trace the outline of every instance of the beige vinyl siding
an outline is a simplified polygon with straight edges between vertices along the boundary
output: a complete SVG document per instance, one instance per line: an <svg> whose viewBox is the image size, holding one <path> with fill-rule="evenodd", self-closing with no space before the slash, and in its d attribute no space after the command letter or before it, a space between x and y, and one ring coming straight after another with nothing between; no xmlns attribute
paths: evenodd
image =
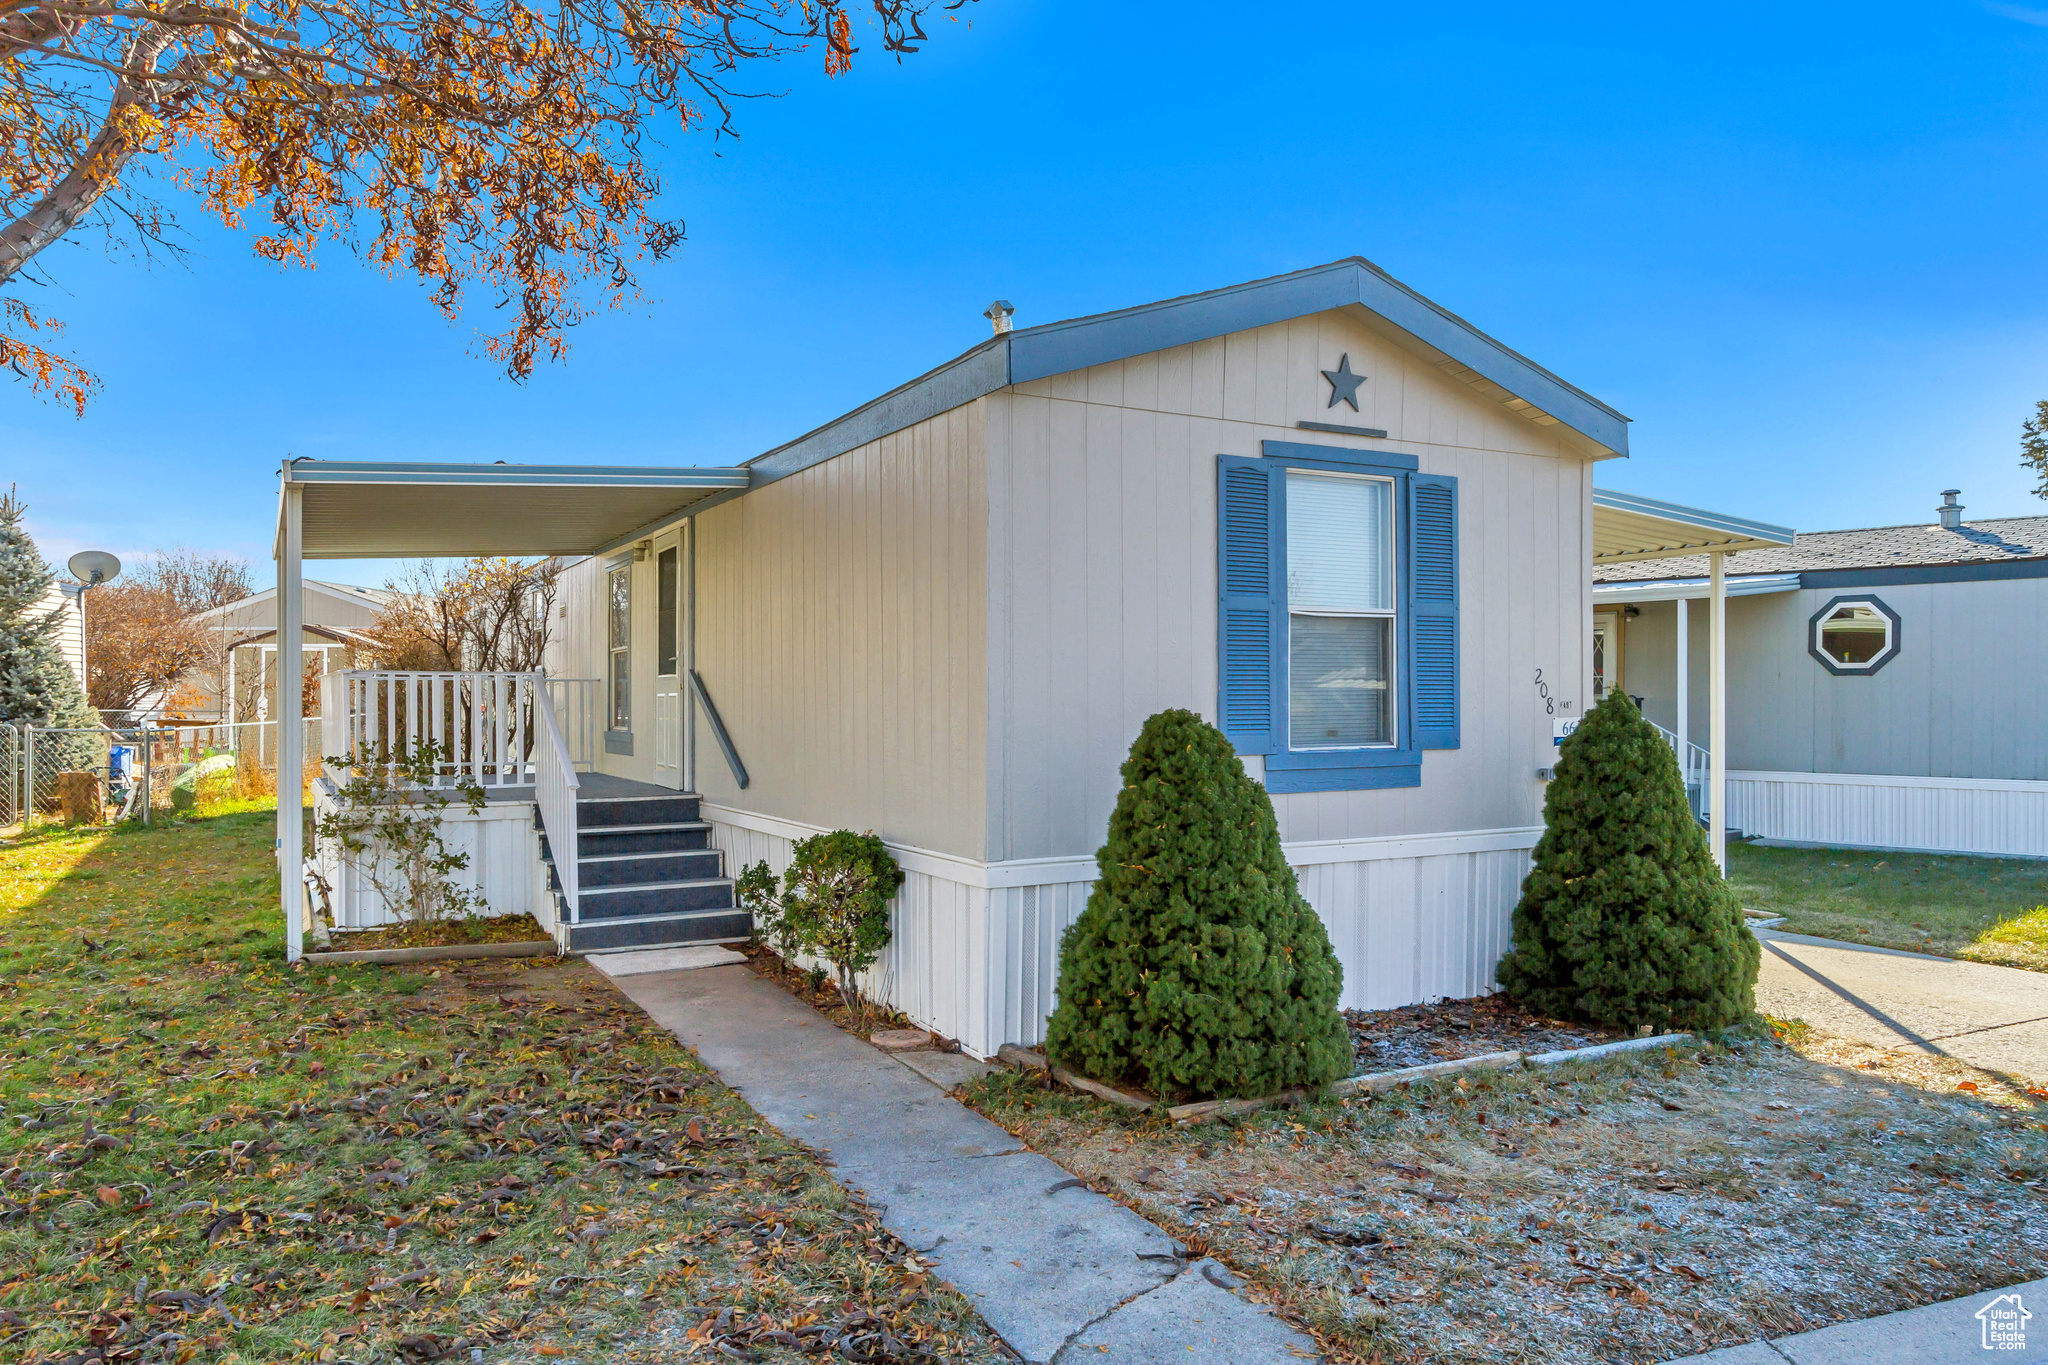
<svg viewBox="0 0 2048 1365"><path fill-rule="evenodd" d="M1790 591L1729 600L1729 767L1743 771L1840 773L1913 777L2048 781L2048 712L2039 704L2040 679L2048 673L2048 578ZM1826 603L1843 596L1878 598L1901 616L1901 653L1873 676L1839 676L1829 673L1806 650L1810 620ZM1645 603L1640 618L1624 623L1627 690L1644 696L1647 715L1670 727L1673 722L1675 611L1671 603ZM1690 608L1691 740L1704 746L1706 738L1707 606L1697 601Z"/></svg>
<svg viewBox="0 0 2048 1365"><path fill-rule="evenodd" d="M1536 425L1341 310L1018 386L989 398L990 859L1068 856L1100 846L1126 750L1146 716L1173 705L1216 717L1216 456L1258 454L1263 439L1414 454L1423 471L1459 477L1463 748L1425 753L1421 788L1276 796L1287 841L1532 826L1540 821L1542 791L1534 769L1549 762L1551 720L1534 685L1540 667L1554 697L1578 705L1589 664L1591 465L1567 428ZM1329 386L1320 375L1344 354L1365 375L1360 413L1326 407ZM1296 429L1302 419L1388 429L1384 442Z"/></svg>
<svg viewBox="0 0 2048 1365"><path fill-rule="evenodd" d="M602 623L601 600L602 562L591 556L568 562L557 580L556 615L551 623L544 668L553 677L601 678L603 643L597 632Z"/></svg>
<svg viewBox="0 0 2048 1365"><path fill-rule="evenodd" d="M706 723L697 724L697 787L711 802L812 825L876 832L891 842L980 860L985 854L988 487L983 451L985 406L976 401L712 508L696 519L696 660L752 781L739 791Z"/></svg>

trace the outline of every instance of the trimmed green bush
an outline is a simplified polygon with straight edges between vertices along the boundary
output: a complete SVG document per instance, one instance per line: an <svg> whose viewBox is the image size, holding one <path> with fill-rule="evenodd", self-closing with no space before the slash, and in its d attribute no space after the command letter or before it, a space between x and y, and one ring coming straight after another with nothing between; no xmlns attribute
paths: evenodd
<svg viewBox="0 0 2048 1365"><path fill-rule="evenodd" d="M1752 1016L1761 949L1745 925L1738 899L1713 862L1707 837L1690 809L1674 750L1618 690L1601 702L1562 745L1545 801L1545 828L1513 919L1514 947L1497 967L1497 979L1510 995L1545 1013L1621 1028L1695 1029L1731 1026Z"/></svg>
<svg viewBox="0 0 2048 1365"><path fill-rule="evenodd" d="M1257 1097L1292 1087L1318 1087L1348 1075L1354 1055L1345 1022L1337 1010L1343 975L1318 916L1303 898L1281 848L1276 818L1265 788L1251 780L1227 738L1191 711L1163 710L1145 723L1122 769L1123 786L1097 859L1100 874L1083 913L1062 939L1057 1007L1046 1035L1049 1057L1097 1081L1139 1085L1164 1098Z"/></svg>
<svg viewBox="0 0 2048 1365"><path fill-rule="evenodd" d="M888 904L904 881L904 875L879 836L840 830L809 837L793 844L791 864L785 871L780 913L774 928L777 940L833 963L843 1001L865 1021L865 1007L857 992L854 979L877 959L892 937Z"/></svg>

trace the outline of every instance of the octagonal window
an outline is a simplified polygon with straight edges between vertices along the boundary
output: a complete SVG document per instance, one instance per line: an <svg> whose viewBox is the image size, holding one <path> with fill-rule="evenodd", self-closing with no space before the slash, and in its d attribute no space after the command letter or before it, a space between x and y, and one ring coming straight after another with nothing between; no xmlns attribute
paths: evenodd
<svg viewBox="0 0 2048 1365"><path fill-rule="evenodd" d="M1810 651L1831 672L1848 675L1865 675L1876 672L1898 652L1899 616L1878 598L1839 598L1830 602L1812 617Z"/></svg>

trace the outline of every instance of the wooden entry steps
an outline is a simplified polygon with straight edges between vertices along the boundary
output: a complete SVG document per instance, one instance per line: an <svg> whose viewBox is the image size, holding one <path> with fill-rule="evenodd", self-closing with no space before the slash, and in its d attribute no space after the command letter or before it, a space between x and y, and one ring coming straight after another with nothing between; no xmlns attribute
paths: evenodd
<svg viewBox="0 0 2048 1365"><path fill-rule="evenodd" d="M700 796L633 784L646 794L609 791L578 800L577 871L581 918L567 927L567 947L574 952L736 942L752 937L751 915L739 907L720 852L711 846L709 825L701 819ZM542 844L561 921L568 923L567 909L561 901L554 851Z"/></svg>

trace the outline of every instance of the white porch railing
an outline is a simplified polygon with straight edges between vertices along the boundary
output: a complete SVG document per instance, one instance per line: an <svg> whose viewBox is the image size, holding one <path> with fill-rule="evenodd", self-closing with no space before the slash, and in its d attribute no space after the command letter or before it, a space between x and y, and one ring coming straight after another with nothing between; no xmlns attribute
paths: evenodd
<svg viewBox="0 0 2048 1365"><path fill-rule="evenodd" d="M571 923L579 918L576 805L580 783L576 769L593 766L598 743L599 687L595 679L551 679L538 672L433 672L390 670L352 670L323 679L322 754L358 766L384 767L389 781L400 782L399 762L429 744L443 750L433 783L446 788L465 780L491 790L530 787L554 859L557 880ZM560 711L567 711L571 725L564 727Z"/></svg>
<svg viewBox="0 0 2048 1365"><path fill-rule="evenodd" d="M1683 752L1679 752L1679 740L1676 733L1650 721L1653 726L1678 755L1687 795L1697 819L1705 820L1709 813L1709 783L1710 750L1689 741L1685 744Z"/></svg>
<svg viewBox="0 0 2048 1365"><path fill-rule="evenodd" d="M448 672L353 670L339 674L341 704L324 706L326 757L347 757L357 765L386 766L390 780L398 781L397 764L429 744L444 749L436 784L451 787L465 780L487 788L531 785L536 705L546 698L545 676L536 672Z"/></svg>
<svg viewBox="0 0 2048 1365"><path fill-rule="evenodd" d="M532 766L536 803L548 842L562 898L571 924L580 921L578 864L577 805L579 782L570 748L566 742L547 688L540 690L535 708L536 732Z"/></svg>

